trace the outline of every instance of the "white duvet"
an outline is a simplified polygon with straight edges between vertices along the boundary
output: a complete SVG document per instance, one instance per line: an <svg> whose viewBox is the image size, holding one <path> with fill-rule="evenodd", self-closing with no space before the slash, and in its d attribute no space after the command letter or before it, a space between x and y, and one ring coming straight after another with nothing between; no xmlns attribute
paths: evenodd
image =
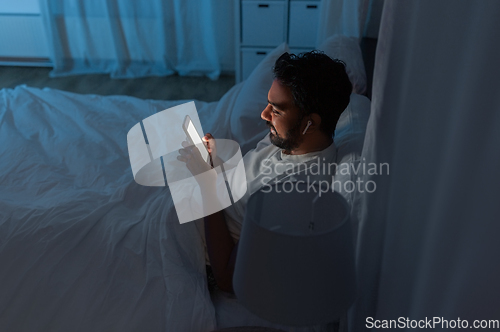
<svg viewBox="0 0 500 332"><path fill-rule="evenodd" d="M133 125L150 115L185 101L150 101L122 96L103 97L91 95L84 96L50 89L21 87L0 90L0 331L209 331L216 328L214 309L206 285L204 252L197 222L179 224L168 188L143 187L135 183L131 172L126 143L126 134ZM224 127L215 111L215 104L196 102L204 130L211 130L222 136Z"/></svg>

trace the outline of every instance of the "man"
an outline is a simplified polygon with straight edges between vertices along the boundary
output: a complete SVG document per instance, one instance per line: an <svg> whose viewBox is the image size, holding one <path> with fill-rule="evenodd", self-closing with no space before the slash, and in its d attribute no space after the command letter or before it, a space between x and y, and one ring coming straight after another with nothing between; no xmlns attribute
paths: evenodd
<svg viewBox="0 0 500 332"><path fill-rule="evenodd" d="M218 287L225 292L233 292L232 280L238 248L238 241L245 212L246 204L250 195L267 185L284 181L300 171L294 170L293 166L310 165L319 160L328 163L335 163L336 149L333 140L333 133L340 115L348 105L352 86L346 73L344 63L338 60L333 60L321 52L314 51L299 55L283 54L275 63L274 72L275 78L268 94L268 106L261 112L261 117L271 129L269 135L243 157L244 161L248 188L244 197L231 206L204 218L206 245L212 271ZM210 170L209 166L201 161L200 153L196 148L188 147L187 142L180 151L179 160L184 161L191 172L197 174ZM212 184L205 184L201 189L205 204L216 204L212 201L215 184L215 178ZM203 139L207 142L211 153L215 155L215 139L208 133Z"/></svg>

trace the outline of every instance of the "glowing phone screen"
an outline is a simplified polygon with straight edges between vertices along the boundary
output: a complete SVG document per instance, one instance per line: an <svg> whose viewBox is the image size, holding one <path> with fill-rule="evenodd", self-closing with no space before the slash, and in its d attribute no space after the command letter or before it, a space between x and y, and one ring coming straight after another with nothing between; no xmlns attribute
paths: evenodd
<svg viewBox="0 0 500 332"><path fill-rule="evenodd" d="M195 144L198 148L204 161L207 161L209 156L205 143L203 142L196 129L192 121L189 121L189 123L187 127L187 130L191 139L193 144ZM204 147L200 149L200 145Z"/></svg>

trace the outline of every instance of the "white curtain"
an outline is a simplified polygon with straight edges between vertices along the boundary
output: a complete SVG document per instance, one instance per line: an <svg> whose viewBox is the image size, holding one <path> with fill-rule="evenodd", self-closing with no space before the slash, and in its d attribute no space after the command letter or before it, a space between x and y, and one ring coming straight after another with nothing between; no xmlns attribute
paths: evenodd
<svg viewBox="0 0 500 332"><path fill-rule="evenodd" d="M363 36L365 22L369 14L371 5L375 0L322 0L317 40L317 45L319 45L330 36L335 34L339 34L350 37L355 37L359 39Z"/></svg>
<svg viewBox="0 0 500 332"><path fill-rule="evenodd" d="M221 68L216 40L215 29L225 24L221 31L232 31L233 20L221 21L216 20L221 4L214 0L201 1L195 0L150 0L146 1L124 0L70 0L40 0L45 26L48 33L52 59L54 66L51 76L93 73L110 73L112 77L123 78L155 75L159 76L177 73L181 75L206 75L213 79L219 76Z"/></svg>
<svg viewBox="0 0 500 332"><path fill-rule="evenodd" d="M363 153L365 163L390 163L390 174L366 176L365 181L374 180L378 186L374 193L361 195L362 210L359 217L358 258L359 297L351 312L350 331L367 330L367 318L382 320L441 318L452 324L465 320L470 328L475 320L500 320L500 292L500 190L500 93L500 46L499 1L414 0L410 1L386 0L378 42L374 76L372 106ZM435 329L446 328L444 322Z"/></svg>

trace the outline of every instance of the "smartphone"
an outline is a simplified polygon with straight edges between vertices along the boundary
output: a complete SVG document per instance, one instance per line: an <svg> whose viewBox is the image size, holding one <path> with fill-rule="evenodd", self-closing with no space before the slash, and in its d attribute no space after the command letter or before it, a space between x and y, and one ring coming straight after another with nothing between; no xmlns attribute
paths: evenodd
<svg viewBox="0 0 500 332"><path fill-rule="evenodd" d="M187 136L190 141L190 143L197 146L203 159L208 163L211 164L211 157L209 153L206 145L205 142L203 142L201 137L197 131L189 115L186 115L186 116L183 123L183 128ZM204 146L201 149L200 146Z"/></svg>

